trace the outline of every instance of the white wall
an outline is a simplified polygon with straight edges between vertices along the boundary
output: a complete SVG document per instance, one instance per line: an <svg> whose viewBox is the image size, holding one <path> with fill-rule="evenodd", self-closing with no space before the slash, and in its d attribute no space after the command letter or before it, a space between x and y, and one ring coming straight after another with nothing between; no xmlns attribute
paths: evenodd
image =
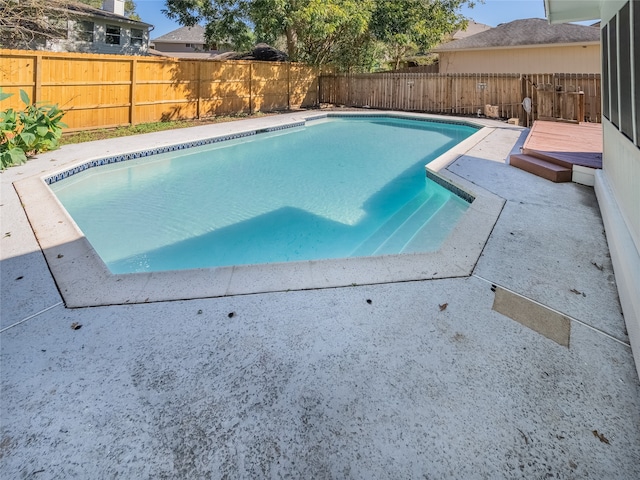
<svg viewBox="0 0 640 480"><path fill-rule="evenodd" d="M603 116L604 149L603 154L603 170L601 176L596 178L596 190L602 213L610 249L620 298L634 354L637 368L640 372L640 147L640 139L631 140L621 133L615 125ZM633 109L640 109L640 65L636 64L631 70L632 98L619 98L615 99ZM627 2L623 0L609 0L602 3L602 26L608 23ZM640 1L631 1L632 17L634 9L640 9ZM634 48L640 48L640 45L634 45L632 40L631 45L633 58ZM634 110L634 132L637 122ZM632 28L640 28L637 24Z"/></svg>

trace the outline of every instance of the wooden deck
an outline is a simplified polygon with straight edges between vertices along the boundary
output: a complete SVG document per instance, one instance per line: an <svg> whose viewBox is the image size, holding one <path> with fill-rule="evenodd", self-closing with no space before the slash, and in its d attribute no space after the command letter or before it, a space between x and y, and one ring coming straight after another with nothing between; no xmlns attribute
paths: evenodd
<svg viewBox="0 0 640 480"><path fill-rule="evenodd" d="M523 153L545 159L557 164L569 166L576 165L602 169L602 125L598 123L586 123L574 124L537 120L533 125L523 147Z"/></svg>

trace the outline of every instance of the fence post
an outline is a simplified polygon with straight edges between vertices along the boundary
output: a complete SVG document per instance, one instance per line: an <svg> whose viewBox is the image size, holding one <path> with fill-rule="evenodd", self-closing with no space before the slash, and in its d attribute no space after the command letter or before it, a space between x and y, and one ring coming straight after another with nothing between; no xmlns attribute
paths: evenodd
<svg viewBox="0 0 640 480"><path fill-rule="evenodd" d="M319 67L316 67L316 104L319 106L322 93L322 78L321 71Z"/></svg>
<svg viewBox="0 0 640 480"><path fill-rule="evenodd" d="M524 98L527 97L526 92L527 92L526 85L526 81L524 75L520 73L520 83L519 81L520 94L518 97L520 101L524 102ZM525 111L523 106L519 108L517 105L518 111L518 116L520 125L528 127L528 116L526 111Z"/></svg>
<svg viewBox="0 0 640 480"><path fill-rule="evenodd" d="M287 110L291 110L291 63L287 61Z"/></svg>
<svg viewBox="0 0 640 480"><path fill-rule="evenodd" d="M130 83L130 94L129 121L130 125L134 125L136 123L135 106L135 100L137 77L137 58L132 58L131 62Z"/></svg>
<svg viewBox="0 0 640 480"><path fill-rule="evenodd" d="M581 92L577 92L577 119L578 123L581 123L585 121L585 96L584 92L580 91Z"/></svg>
<svg viewBox="0 0 640 480"><path fill-rule="evenodd" d="M252 86L253 82L253 64L254 63L250 62L249 67L249 114L253 114L253 96L252 98L253 92Z"/></svg>
<svg viewBox="0 0 640 480"><path fill-rule="evenodd" d="M197 61L196 77L197 79L196 96L197 94L196 113L196 118L199 119L201 118L201 105L202 99L201 94L202 76L202 70L201 66L203 61Z"/></svg>
<svg viewBox="0 0 640 480"><path fill-rule="evenodd" d="M34 66L34 88L32 102L34 103L41 100L42 76L42 71L43 55L36 55L36 60Z"/></svg>

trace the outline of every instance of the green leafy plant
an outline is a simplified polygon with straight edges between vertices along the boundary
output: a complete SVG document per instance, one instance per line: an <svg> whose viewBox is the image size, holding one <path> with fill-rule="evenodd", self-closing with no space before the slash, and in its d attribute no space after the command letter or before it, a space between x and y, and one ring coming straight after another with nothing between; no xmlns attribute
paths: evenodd
<svg viewBox="0 0 640 480"><path fill-rule="evenodd" d="M4 169L10 166L25 163L28 157L44 151L56 149L62 134L62 128L67 127L61 120L65 112L59 109L57 105L51 105L39 102L31 103L29 96L24 90L20 90L20 97L25 106L24 110L18 111L11 108L0 112L0 169ZM4 93L0 88L0 101L9 98L12 94Z"/></svg>

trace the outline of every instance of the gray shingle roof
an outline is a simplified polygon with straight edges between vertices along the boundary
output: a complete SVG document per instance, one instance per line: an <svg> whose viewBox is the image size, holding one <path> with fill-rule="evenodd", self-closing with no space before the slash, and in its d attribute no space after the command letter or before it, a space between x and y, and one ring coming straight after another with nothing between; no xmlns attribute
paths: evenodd
<svg viewBox="0 0 640 480"><path fill-rule="evenodd" d="M594 27L571 24L550 24L544 19L522 19L499 25L494 28L465 38L441 45L432 51L437 52L459 50L534 45L577 43L600 42L600 30Z"/></svg>
<svg viewBox="0 0 640 480"><path fill-rule="evenodd" d="M205 44L205 28L202 26L197 24L192 27L181 27L166 34L152 40L152 42L169 43L184 43Z"/></svg>
<svg viewBox="0 0 640 480"><path fill-rule="evenodd" d="M125 22L133 24L139 24L151 27L152 25L145 22L135 20L107 11L84 4L80 3L71 2L65 5L66 9L74 13L86 16L97 17L108 20L116 20L121 22Z"/></svg>

